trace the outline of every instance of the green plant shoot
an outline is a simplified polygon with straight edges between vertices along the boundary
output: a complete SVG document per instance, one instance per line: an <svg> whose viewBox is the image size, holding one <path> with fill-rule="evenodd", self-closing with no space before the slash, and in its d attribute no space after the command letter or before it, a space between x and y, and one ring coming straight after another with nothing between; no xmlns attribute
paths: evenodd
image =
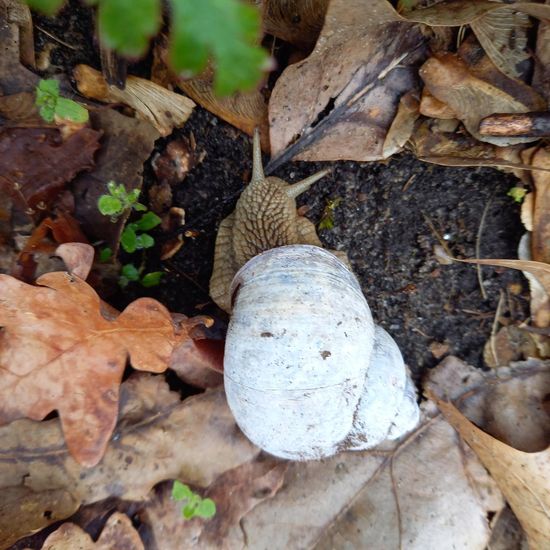
<svg viewBox="0 0 550 550"><path fill-rule="evenodd" d="M522 187L513 187L507 192L507 196L510 196L515 202L520 203L522 202L524 198L527 193L526 189Z"/></svg>
<svg viewBox="0 0 550 550"><path fill-rule="evenodd" d="M88 121L88 111L83 107L74 101L60 96L59 82L54 79L41 79L36 88L36 105L39 109L40 116L47 122L52 122L56 119L67 120L78 123L84 123Z"/></svg>
<svg viewBox="0 0 550 550"><path fill-rule="evenodd" d="M172 498L176 501L184 501L184 506L181 512L185 520L197 517L208 519L212 518L216 512L216 506L213 500L209 498L204 499L194 492L186 485L177 480L173 483L172 494Z"/></svg>
<svg viewBox="0 0 550 550"><path fill-rule="evenodd" d="M163 272L149 272L142 276L143 267L138 269L134 264L130 263L122 266L121 273L118 280L118 283L121 288L125 288L131 282L139 282L144 287L148 288L159 285Z"/></svg>
<svg viewBox="0 0 550 550"><path fill-rule="evenodd" d="M337 198L332 200L328 200L325 207L320 221L318 227L319 230L329 230L334 228L334 211L337 207L342 201L342 198Z"/></svg>
<svg viewBox="0 0 550 550"><path fill-rule="evenodd" d="M109 181L107 185L109 193L100 196L98 200L98 208L101 213L106 216L110 216L115 219L124 213L128 209L133 209L137 211L147 211L146 206L138 202L140 190L136 189L128 192L123 184L117 184L113 181Z"/></svg>

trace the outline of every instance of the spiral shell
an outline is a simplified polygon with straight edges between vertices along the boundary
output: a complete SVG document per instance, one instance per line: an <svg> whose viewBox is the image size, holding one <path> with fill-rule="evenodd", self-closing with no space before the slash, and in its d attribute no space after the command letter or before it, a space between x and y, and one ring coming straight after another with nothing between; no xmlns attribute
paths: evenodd
<svg viewBox="0 0 550 550"><path fill-rule="evenodd" d="M229 405L240 427L250 440L269 453L284 458L303 460L329 456L341 450L369 448L391 435L401 431L396 422L399 409L406 403L407 374L398 347L387 333L374 325L370 310L353 273L333 254L316 246L293 245L272 249L253 258L236 274L231 287L233 310L226 341L224 368L225 387ZM410 412L402 424L408 428L414 423Z"/></svg>

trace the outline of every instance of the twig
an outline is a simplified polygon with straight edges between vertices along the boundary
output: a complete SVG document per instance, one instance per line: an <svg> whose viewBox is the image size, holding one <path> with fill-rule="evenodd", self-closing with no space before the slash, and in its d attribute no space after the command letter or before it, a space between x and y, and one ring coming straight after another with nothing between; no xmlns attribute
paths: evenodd
<svg viewBox="0 0 550 550"><path fill-rule="evenodd" d="M70 49L74 50L78 50L78 48L65 42L49 32L44 29L38 25L35 25L36 28L44 34L60 44Z"/></svg>
<svg viewBox="0 0 550 550"><path fill-rule="evenodd" d="M423 211L422 214L426 223L450 259L454 259L454 255L452 254L445 241L435 227L433 223L427 215Z"/></svg>
<svg viewBox="0 0 550 550"><path fill-rule="evenodd" d="M491 351L493 355L495 362L496 367L499 367L500 365L495 344L495 339L498 328L500 315L502 310L502 305L504 301L504 294L502 290L500 290L500 296L495 315L492 325L490 339L490 343Z"/></svg>
<svg viewBox="0 0 550 550"><path fill-rule="evenodd" d="M481 238L483 229L485 222L486 216L494 195L494 190L487 202L483 211L478 230L476 237L475 246L475 254L476 260L480 260L480 250ZM479 284L483 300L487 300L487 294L483 285L482 268L480 264L476 264L478 282Z"/></svg>
<svg viewBox="0 0 550 550"><path fill-rule="evenodd" d="M480 122L479 129L480 134L484 135L501 136L550 137L550 112L529 112L531 113L513 114L496 114L486 117Z"/></svg>

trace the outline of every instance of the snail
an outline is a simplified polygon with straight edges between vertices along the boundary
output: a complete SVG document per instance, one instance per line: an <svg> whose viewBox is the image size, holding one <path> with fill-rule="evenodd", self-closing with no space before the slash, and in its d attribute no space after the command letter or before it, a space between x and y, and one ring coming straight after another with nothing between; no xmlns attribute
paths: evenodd
<svg viewBox="0 0 550 550"><path fill-rule="evenodd" d="M219 307L228 312L231 310L229 289L232 280L238 270L249 260L264 251L284 245L303 244L322 246L312 222L297 213L295 199L317 181L327 174L329 170L323 170L303 180L291 185L276 177L265 177L262 164L259 133L256 129L253 140L253 168L251 181L238 200L235 211L221 222L216 239L213 271L210 281L210 295ZM345 252L334 252L346 260Z"/></svg>
<svg viewBox="0 0 550 550"><path fill-rule="evenodd" d="M341 451L368 449L387 439L397 438L415 427L419 419L414 386L397 345L388 333L374 324L369 307L356 278L347 266L332 253L317 246L299 244L275 248L251 258L238 272L231 285L232 312L225 345L224 382L228 402L238 425L251 441L270 454L286 459L305 460L326 457Z"/></svg>

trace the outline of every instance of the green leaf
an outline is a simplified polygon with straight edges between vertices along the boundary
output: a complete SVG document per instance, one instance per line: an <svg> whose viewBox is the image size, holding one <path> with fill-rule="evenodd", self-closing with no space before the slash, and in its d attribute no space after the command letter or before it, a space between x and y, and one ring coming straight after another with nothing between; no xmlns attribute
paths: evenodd
<svg viewBox="0 0 550 550"><path fill-rule="evenodd" d="M68 120L79 123L84 123L88 121L89 117L87 109L70 99L59 97L55 109L55 113L59 118Z"/></svg>
<svg viewBox="0 0 550 550"><path fill-rule="evenodd" d="M39 83L36 88L36 98L35 103L39 110L41 117L47 122L53 122L54 118L56 105L59 97L59 82L54 79L39 80Z"/></svg>
<svg viewBox="0 0 550 550"><path fill-rule="evenodd" d="M165 273L158 271L156 272L149 272L143 276L140 282L142 286L147 288L159 285L161 278Z"/></svg>
<svg viewBox="0 0 550 550"><path fill-rule="evenodd" d="M172 489L172 498L177 501L181 501L182 500L191 498L194 494L190 488L186 485L182 483L178 480L175 480Z"/></svg>
<svg viewBox="0 0 550 550"><path fill-rule="evenodd" d="M520 203L522 202L524 198L527 193L527 191L524 187L513 187L507 192L507 196L510 196L515 202Z"/></svg>
<svg viewBox="0 0 550 550"><path fill-rule="evenodd" d="M195 516L195 512L196 506L192 504L188 504L183 508L182 512L185 519L191 519Z"/></svg>
<svg viewBox="0 0 550 550"><path fill-rule="evenodd" d="M55 107L44 105L44 106L40 107L39 112L40 115L43 120L50 123L54 121L55 111Z"/></svg>
<svg viewBox="0 0 550 550"><path fill-rule="evenodd" d="M26 2L30 8L41 12L47 15L53 15L62 7L66 0L26 0Z"/></svg>
<svg viewBox="0 0 550 550"><path fill-rule="evenodd" d="M209 498L201 500L201 501L196 508L195 515L203 518L208 519L212 518L216 513L216 506L213 500Z"/></svg>
<svg viewBox="0 0 550 550"><path fill-rule="evenodd" d="M108 216L113 216L121 214L123 210L123 206L121 201L117 198L110 195L101 195L98 200L98 208L101 214Z"/></svg>
<svg viewBox="0 0 550 550"><path fill-rule="evenodd" d="M106 248L101 249L99 255L99 261L102 263L109 261L112 257L112 249L108 247L104 247Z"/></svg>
<svg viewBox="0 0 550 550"><path fill-rule="evenodd" d="M119 276L118 283L121 288L124 288L129 284L129 280L125 277L123 276Z"/></svg>
<svg viewBox="0 0 550 550"><path fill-rule="evenodd" d="M253 88L261 77L268 61L267 53L255 43L260 33L260 21L258 9L237 0L171 0L172 8L172 19L169 56L173 68L177 71L189 74L197 73L204 69L210 56L216 69L214 87L216 94L228 95L238 90L245 90Z"/></svg>
<svg viewBox="0 0 550 550"><path fill-rule="evenodd" d="M131 226L126 226L121 235L120 243L122 247L126 252L131 253L135 252L137 248L137 236L135 232Z"/></svg>
<svg viewBox="0 0 550 550"><path fill-rule="evenodd" d="M60 94L60 87L59 82L55 79L41 79L37 87L37 99L44 95L49 96L53 96L56 98L58 98Z"/></svg>
<svg viewBox="0 0 550 550"><path fill-rule="evenodd" d="M136 244L136 248L139 249L145 249L153 247L155 243L154 238L147 234L148 233L144 233L138 236L137 235Z"/></svg>
<svg viewBox="0 0 550 550"><path fill-rule="evenodd" d="M136 211L146 211L147 209L148 208L144 205L140 203L134 203L136 204L132 204L132 208Z"/></svg>
<svg viewBox="0 0 550 550"><path fill-rule="evenodd" d="M122 267L121 272L122 276L127 278L130 281L138 281L140 275L139 270L134 266L136 265L129 263L131 264L126 264Z"/></svg>
<svg viewBox="0 0 550 550"><path fill-rule="evenodd" d="M157 33L161 22L161 2L157 0L100 0L98 15L101 38L107 47L114 49L119 53L130 56L139 56L146 52L149 39Z"/></svg>
<svg viewBox="0 0 550 550"><path fill-rule="evenodd" d="M136 222L137 228L142 231L147 231L154 228L161 223L161 218L152 212L148 212L143 214L140 219Z"/></svg>

